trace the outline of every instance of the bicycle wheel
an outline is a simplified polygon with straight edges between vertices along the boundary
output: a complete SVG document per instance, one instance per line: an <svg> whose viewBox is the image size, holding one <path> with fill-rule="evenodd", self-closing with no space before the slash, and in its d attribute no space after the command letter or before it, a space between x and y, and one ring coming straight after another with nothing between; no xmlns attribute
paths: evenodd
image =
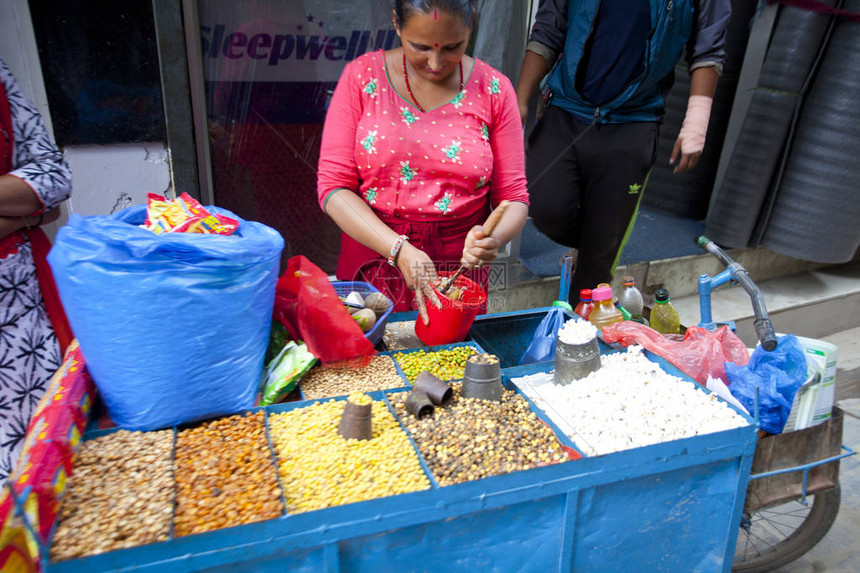
<svg viewBox="0 0 860 573"><path fill-rule="evenodd" d="M795 560L807 552L825 536L834 522L839 510L841 490L838 484L833 488L822 491L807 497L808 505L804 505L799 499L771 507L761 509L751 514L743 514L733 562L732 571L748 573L761 573L773 570Z"/></svg>

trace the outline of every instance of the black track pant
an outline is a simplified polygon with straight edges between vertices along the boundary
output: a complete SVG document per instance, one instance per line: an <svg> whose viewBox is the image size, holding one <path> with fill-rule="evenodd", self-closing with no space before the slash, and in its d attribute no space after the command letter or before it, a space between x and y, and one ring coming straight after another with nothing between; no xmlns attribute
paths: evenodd
<svg viewBox="0 0 860 573"><path fill-rule="evenodd" d="M632 228L648 174L656 158L658 127L656 122L584 125L559 107L549 106L529 138L527 154L527 173L530 197L529 213L538 230L556 242L579 250L572 281L569 301L574 305L579 299L579 289L593 288L600 282L610 282L621 250Z"/></svg>

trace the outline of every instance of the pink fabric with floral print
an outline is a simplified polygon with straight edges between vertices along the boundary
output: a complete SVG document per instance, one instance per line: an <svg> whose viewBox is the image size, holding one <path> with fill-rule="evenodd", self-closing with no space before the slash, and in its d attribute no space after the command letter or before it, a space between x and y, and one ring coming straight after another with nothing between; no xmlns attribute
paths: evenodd
<svg viewBox="0 0 860 573"><path fill-rule="evenodd" d="M478 59L461 92L450 102L424 113L392 89L386 70L384 51L364 54L346 66L330 103L322 138L317 187L320 204L323 208L330 194L340 189L348 189L358 193L387 225L396 230L404 227L421 228L420 234L454 244L455 262L459 261L465 235L472 226L483 222L490 210L504 200L528 203L524 163L523 133L514 90L508 78ZM343 280L358 280L358 270L381 257L344 236L337 274ZM425 241L424 247L438 267L452 260L443 261ZM444 248L446 259L450 258L451 248Z"/></svg>
<svg viewBox="0 0 860 573"><path fill-rule="evenodd" d="M360 57L346 66L331 101L322 138L318 177L318 193L321 207L333 191L343 188L357 191L385 222L401 219L425 221L444 221L466 216L486 209L488 197L494 207L503 200L528 202L524 163L522 126L513 87L505 76L479 60L464 84L464 88L451 102L423 113L392 89L386 73L384 52L378 51Z"/></svg>

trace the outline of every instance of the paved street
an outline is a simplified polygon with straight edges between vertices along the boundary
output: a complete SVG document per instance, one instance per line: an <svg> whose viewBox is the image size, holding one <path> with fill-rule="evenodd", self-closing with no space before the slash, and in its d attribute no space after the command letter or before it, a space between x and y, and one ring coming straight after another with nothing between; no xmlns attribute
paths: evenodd
<svg viewBox="0 0 860 573"><path fill-rule="evenodd" d="M860 454L841 460L840 481L842 493L840 510L837 519L826 537L808 553L796 561L777 570L780 573L846 573L860 571ZM860 446L860 398L839 400L838 404L844 411L844 428L843 443L856 451Z"/></svg>

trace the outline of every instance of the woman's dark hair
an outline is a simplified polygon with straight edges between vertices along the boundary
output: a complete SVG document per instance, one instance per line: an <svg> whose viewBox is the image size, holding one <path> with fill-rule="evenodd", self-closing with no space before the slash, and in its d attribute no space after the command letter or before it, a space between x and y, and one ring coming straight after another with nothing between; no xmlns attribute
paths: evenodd
<svg viewBox="0 0 860 573"><path fill-rule="evenodd" d="M395 0L394 8L397 27L402 28L410 16L415 13L419 13L430 14L434 10L444 11L455 15L459 15L467 26L471 28L475 20L477 8L477 0Z"/></svg>

